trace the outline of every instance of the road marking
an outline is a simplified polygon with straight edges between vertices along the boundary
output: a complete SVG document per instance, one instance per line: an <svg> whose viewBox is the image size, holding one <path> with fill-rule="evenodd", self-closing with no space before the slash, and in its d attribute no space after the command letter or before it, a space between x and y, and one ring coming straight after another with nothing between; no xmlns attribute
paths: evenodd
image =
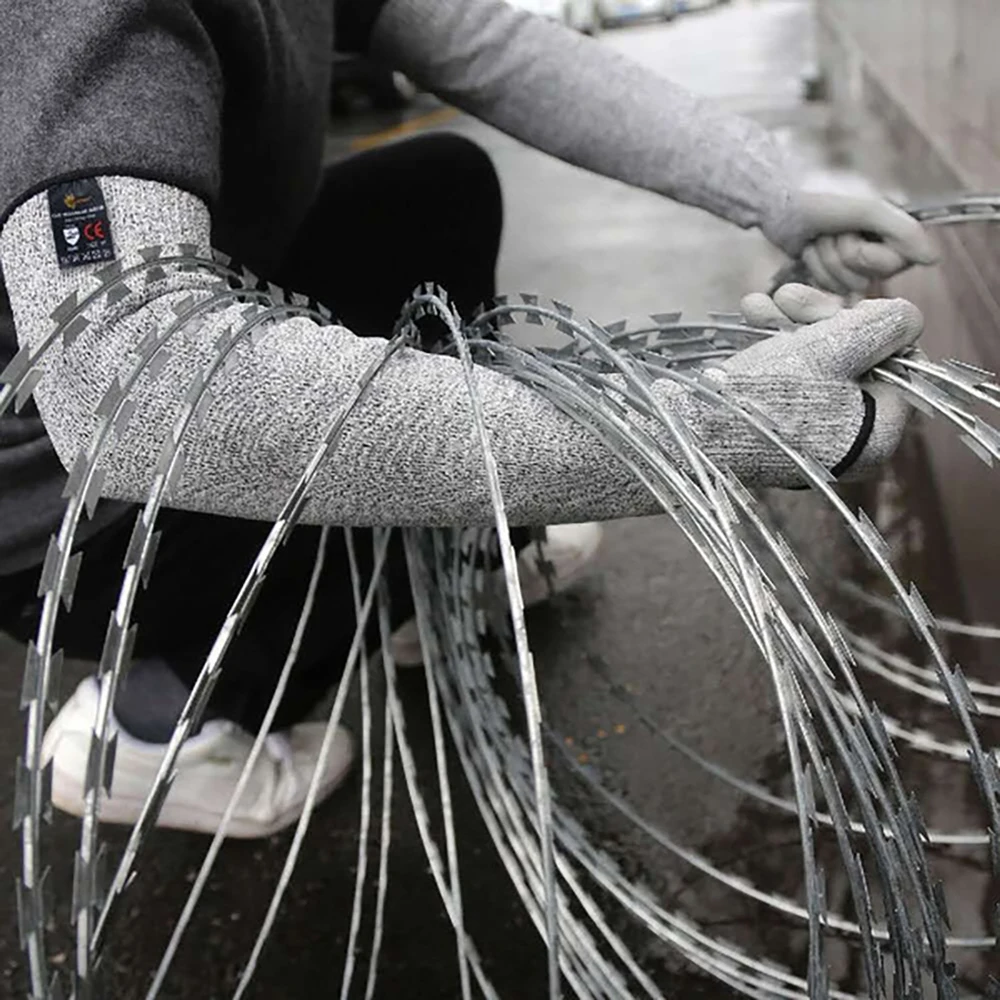
<svg viewBox="0 0 1000 1000"><path fill-rule="evenodd" d="M355 152L377 147L393 140L449 121L457 117L458 111L450 106L434 110L392 127L372 134L353 139L350 144L350 149Z"/></svg>

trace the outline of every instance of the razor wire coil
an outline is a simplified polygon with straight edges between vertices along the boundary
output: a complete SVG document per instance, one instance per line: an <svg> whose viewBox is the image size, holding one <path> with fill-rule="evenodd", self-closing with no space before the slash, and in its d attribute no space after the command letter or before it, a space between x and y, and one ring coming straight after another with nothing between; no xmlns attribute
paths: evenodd
<svg viewBox="0 0 1000 1000"><path fill-rule="evenodd" d="M109 386L97 410L98 430L69 470L66 513L41 570L42 618L24 670L25 753L18 762L14 820L22 839L22 871L17 883L19 924L33 1000L66 997L63 979L48 960L44 937L54 907L47 894L42 831L51 814L51 767L40 766L46 712L57 708L61 654L51 647L60 606L70 612L82 555L70 555L82 514L93 516L103 485L102 461L136 412L136 385L163 372L174 339L226 305L243 304L242 322L219 338L214 359L188 386L129 545L118 604L112 613L99 669L101 696L88 765L71 904L77 945L70 989L77 1000L100 997L96 980L110 925L167 793L182 744L201 718L232 638L248 618L277 548L298 523L319 470L332 459L345 422L399 349L419 343L427 316L448 328L447 349L463 362L499 531L403 529L430 698L437 786L443 806L445 849L437 847L406 727L390 650L387 589L378 577L391 531L376 530L372 581L362 585L349 530L348 549L358 626L327 724L325 756L357 675L363 722L362 830L371 827L373 678L376 665L384 671L385 719L373 954L380 948L391 841L390 798L397 752L428 863L455 932L461 996L497 996L464 924L461 876L444 742L448 736L501 862L548 951L548 996L625 997L663 995L600 907L595 890L699 969L749 997L854 997L830 983L823 943L833 935L859 945L868 997L923 997L929 975L938 998L959 996L951 951L993 949L995 938L949 935L945 891L932 875L928 849L985 846L995 873L1000 867L1000 776L994 751L983 745L973 718L1000 715L999 686L972 679L950 665L937 637L955 632L995 639L1000 629L936 618L915 586L907 587L891 565L889 546L867 514L850 511L817 460L788 446L772 420L699 375L698 366L770 335L722 313L700 324L666 312L637 327L580 320L569 306L532 295L502 296L464 324L442 289L422 285L407 304L381 358L334 414L230 608L183 713L141 814L109 880L98 828L100 801L110 790L116 752L110 709L134 647L133 601L152 571L157 549L156 517L184 474L184 442L212 404L212 385L239 351L252 351L280 319L300 315L329 326L331 314L259 281L221 255L206 260L193 245L144 250L142 266L103 268L90 295L65 301L53 314L53 331L33 352L23 347L0 377L0 411L19 410L41 382L46 352L70 346L93 322L88 312L119 306L174 269L203 276L208 298L186 297L175 306L175 323L140 344L132 370ZM728 872L650 822L574 760L544 720L497 471L472 378L473 362L525 382L606 444L685 534L737 611L772 675L792 780L792 796L778 795L707 760L628 699L602 666L594 672L651 732L715 778L798 822L806 897L804 905ZM928 658L924 666L879 647L821 608L799 557L756 497L647 391L653 379L667 379L740 420L791 459L895 596L895 604L851 585L861 599L901 616ZM569 774L660 846L712 880L806 927L810 942L804 977L707 933L628 876L562 806L548 771L561 758ZM1000 433L971 408L1000 409L1000 388L992 374L958 362L934 362L913 355L891 359L873 372L919 408L948 422L971 451L989 465L1000 456ZM918 753L967 762L989 819L986 829L955 834L926 829L898 770L894 738ZM873 675L930 703L950 708L963 737L950 743L887 716L867 700L858 674ZM278 883L234 996L249 985L295 867L318 790L320 759ZM157 997L214 864L240 788L236 788L146 995ZM910 210L931 226L1000 219L1000 196L972 196ZM856 920L830 910L815 838L824 830L836 835ZM368 860L362 835L341 997L350 990ZM273 718L309 615L323 554L324 529L302 615L267 716ZM566 341L558 348L525 348L503 332L519 322L548 328ZM482 561L503 572L505 596L488 624L484 607L497 607ZM363 631L372 613L377 616L383 653L373 661L364 650ZM509 673L520 696L511 705L497 693L496 679ZM687 463L687 472L665 454L657 435L665 435ZM257 734L241 783L264 746L267 726ZM364 996L374 996L378 963L370 964Z"/></svg>

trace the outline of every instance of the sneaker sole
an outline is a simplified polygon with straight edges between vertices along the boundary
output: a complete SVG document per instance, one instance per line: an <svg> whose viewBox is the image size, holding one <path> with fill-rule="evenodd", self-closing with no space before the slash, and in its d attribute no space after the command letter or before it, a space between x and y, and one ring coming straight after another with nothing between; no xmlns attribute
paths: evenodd
<svg viewBox="0 0 1000 1000"><path fill-rule="evenodd" d="M171 803L167 800L156 822L156 827L213 835L219 830L224 813L207 814L203 808ZM269 824L234 816L226 828L226 837L236 839L258 839L272 835L295 823L302 814L301 806L288 809ZM53 768L51 801L60 811L76 817L83 817L84 805L78 794L80 783L77 777L58 772ZM134 826L142 811L144 800L125 796L103 798L99 804L99 820L103 823ZM321 786L316 801L322 801L339 786L350 771L351 761Z"/></svg>

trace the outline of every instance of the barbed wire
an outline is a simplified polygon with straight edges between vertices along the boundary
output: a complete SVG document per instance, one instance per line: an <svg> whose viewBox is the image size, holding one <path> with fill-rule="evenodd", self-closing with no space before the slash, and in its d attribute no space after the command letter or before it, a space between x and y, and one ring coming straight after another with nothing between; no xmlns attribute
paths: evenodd
<svg viewBox="0 0 1000 1000"><path fill-rule="evenodd" d="M373 685L380 667L385 699L375 916L365 997L374 996L392 841L391 796L397 754L427 860L455 934L461 995L497 996L465 924L460 860L445 747L448 738L499 858L548 951L548 996L622 997L663 995L597 900L603 899L696 967L746 996L845 999L857 995L830 982L824 942L833 935L858 947L868 997L959 997L954 951L994 949L995 937L950 934L945 891L927 851L960 847L983 849L995 874L1000 868L1000 776L994 751L984 746L973 718L1000 715L997 685L970 679L949 663L939 636L955 633L995 639L1000 629L939 618L893 567L890 546L868 515L850 509L817 459L790 446L771 417L700 375L700 366L774 334L722 313L700 323L666 312L639 323L597 324L536 295L501 296L465 324L440 287L424 285L413 294L380 358L364 373L327 426L230 607L192 690L143 808L108 879L108 850L99 836L100 801L110 793L116 753L110 706L131 662L137 627L131 616L140 585L148 587L159 540L155 520L184 477L185 444L213 404L213 385L289 316L333 325L329 311L267 285L222 255L206 260L191 245L143 250L141 266L103 268L88 295L70 297L52 315L53 329L34 350L23 347L0 377L0 411L20 410L45 376L46 360L101 322L102 312L154 294L168 267L189 275L194 292L173 307L175 322L149 335L101 398L94 435L70 467L62 525L50 542L39 584L42 611L37 636L27 647L21 703L26 715L24 755L17 761L14 821L21 834L22 866L17 888L20 933L33 1000L64 998L67 984L46 955L46 928L55 920L43 833L51 814L51 766L41 766L46 715L58 708L62 653L52 648L60 607L71 610L82 554L70 554L83 516L94 517L112 450L137 412L140 387L164 373L176 344L233 305L244 307L183 392L145 504L137 515L98 669L101 695L88 760L71 906L77 944L69 987L76 1000L101 1000L99 969L113 918L138 872L137 864L173 780L180 747L201 720L232 640L245 625L277 549L299 521L319 471L333 461L345 423L401 349L419 344L428 317L448 331L444 349L462 361L495 516L495 530L402 529L425 665L445 851L436 843L392 662L387 588L381 574L391 531L374 532L372 579L361 580L352 533L346 532L357 626L329 716L317 766L275 890L233 996L242 997L255 972L299 857L331 743L353 684L362 694L362 794L357 870L340 996L350 994L364 898L374 782ZM544 717L497 468L473 377L474 365L486 366L523 382L600 440L685 535L732 604L771 674L793 794L777 794L701 756L629 697L602 664L594 672L647 729L706 773L798 824L805 899L785 898L725 869L650 821L576 760ZM850 583L851 594L905 621L925 663L882 648L823 607L799 556L762 498L754 496L649 389L664 378L731 416L790 460L893 597L893 602ZM798 973L707 932L626 873L567 809L551 783L557 768L657 845L721 886L806 928L810 940L805 968ZM972 408L1000 409L1000 387L992 375L962 362L896 356L872 373L924 411L942 418L982 462L1000 458L1000 433ZM968 764L988 821L982 831L928 831L900 772L894 739L920 753ZM311 615L328 532L324 528L298 625L261 729L159 962L146 997L159 997L219 853L235 805L262 748ZM867 698L860 678L870 675L951 713L962 738L948 741L887 716ZM932 225L1000 219L1000 196L972 196L910 210ZM830 909L817 835L834 833L855 919ZM506 329L519 324L545 327L562 344L528 348ZM369 658L362 639L372 614L377 618L382 654ZM506 677L518 697L502 695Z"/></svg>

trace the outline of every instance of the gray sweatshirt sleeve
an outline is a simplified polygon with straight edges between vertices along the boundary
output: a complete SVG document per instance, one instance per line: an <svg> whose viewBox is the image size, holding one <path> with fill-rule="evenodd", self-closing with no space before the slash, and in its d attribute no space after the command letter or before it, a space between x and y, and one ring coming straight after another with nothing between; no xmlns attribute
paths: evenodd
<svg viewBox="0 0 1000 1000"><path fill-rule="evenodd" d="M590 38L498 0L388 0L375 23L371 44L372 52L442 98L532 146L587 169L704 209L744 227L763 226L778 231L795 179L770 133L754 122L727 113Z"/></svg>
<svg viewBox="0 0 1000 1000"><path fill-rule="evenodd" d="M213 401L187 441L185 471L168 504L183 509L262 520L275 520L331 421L386 342L298 318L277 322L212 382ZM486 525L494 519L463 371L456 359L405 349L391 361L346 424L340 445L322 468L302 520L312 524ZM521 383L480 367L475 376L512 524L552 523L655 513L658 507L601 443ZM212 294L203 277L167 269L167 274L114 305L92 313L90 325L65 348L60 344L46 354L35 399L57 453L67 470L95 432L99 403L114 379L132 369L140 341L177 320L174 309L181 300L202 301ZM142 503L153 483L160 454L193 379L215 355L214 345L227 326L245 323L246 304L216 311L173 341L172 354L157 378L138 382L135 414L110 452L103 496ZM99 285L94 266L59 269L44 193L18 207L0 234L0 257L12 303L20 344L34 350L54 326L50 314L72 291L82 297ZM797 444L831 467L849 450L861 419L860 391L853 384L733 376L730 390L755 397ZM120 262L125 268L142 262L138 250L154 245L190 243L209 253L210 215L197 197L155 182L113 176L102 180ZM654 387L666 405L690 424L710 453L748 481L785 485L797 482L792 466L737 421L697 402L665 380Z"/></svg>

